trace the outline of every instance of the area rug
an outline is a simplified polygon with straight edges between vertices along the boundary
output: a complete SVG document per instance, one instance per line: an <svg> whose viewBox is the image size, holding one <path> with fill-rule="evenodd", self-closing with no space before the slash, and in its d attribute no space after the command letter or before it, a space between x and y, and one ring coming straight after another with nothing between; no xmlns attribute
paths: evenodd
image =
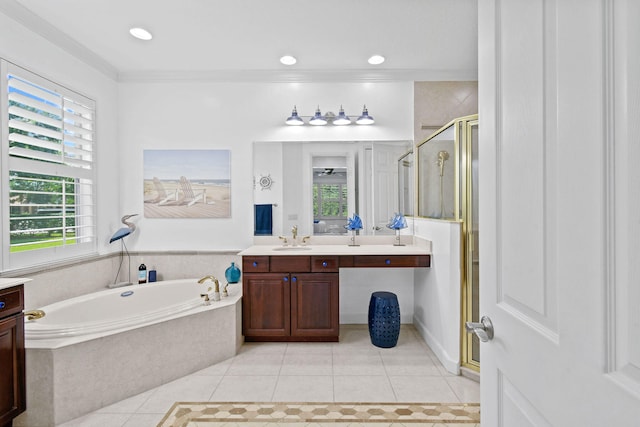
<svg viewBox="0 0 640 427"><path fill-rule="evenodd" d="M375 423L375 426L399 426L408 424L412 427L440 426L444 424L448 427L474 427L480 425L480 406L476 403L452 404L426 403L263 403L241 402L176 402L158 425L158 427L250 427L249 423L257 423L262 426L269 423L269 427L283 424L292 427L294 423L306 426L357 426Z"/></svg>

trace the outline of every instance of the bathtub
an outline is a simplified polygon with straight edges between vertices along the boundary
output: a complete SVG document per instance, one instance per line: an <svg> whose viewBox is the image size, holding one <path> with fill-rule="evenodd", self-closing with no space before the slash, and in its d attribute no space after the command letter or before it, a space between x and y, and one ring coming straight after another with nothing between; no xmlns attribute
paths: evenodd
<svg viewBox="0 0 640 427"><path fill-rule="evenodd" d="M203 300L199 295L205 292L211 283L198 284L197 279L165 281L106 290L73 298L40 308L47 314L42 318L25 322L25 336L27 340L36 340L47 339L56 341L45 345L63 345L80 340L67 340L63 338L95 334L110 334L152 323L166 320L187 311L203 306ZM216 308L230 302L225 299L215 305Z"/></svg>
<svg viewBox="0 0 640 427"><path fill-rule="evenodd" d="M212 365L235 355L242 343L241 324L241 284L229 285L229 296L206 306L200 296L212 283L198 284L196 279L181 279L110 289L70 299L39 308L46 313L41 319L25 321L27 388L27 411L14 420L14 426L54 426Z"/></svg>

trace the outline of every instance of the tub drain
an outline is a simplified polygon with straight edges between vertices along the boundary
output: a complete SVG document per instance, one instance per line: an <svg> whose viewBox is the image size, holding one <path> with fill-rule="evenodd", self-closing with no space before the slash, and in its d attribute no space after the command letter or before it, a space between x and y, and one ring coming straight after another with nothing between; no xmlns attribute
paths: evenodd
<svg viewBox="0 0 640 427"><path fill-rule="evenodd" d="M120 294L121 297L126 297L131 295L135 292L131 291L125 291Z"/></svg>

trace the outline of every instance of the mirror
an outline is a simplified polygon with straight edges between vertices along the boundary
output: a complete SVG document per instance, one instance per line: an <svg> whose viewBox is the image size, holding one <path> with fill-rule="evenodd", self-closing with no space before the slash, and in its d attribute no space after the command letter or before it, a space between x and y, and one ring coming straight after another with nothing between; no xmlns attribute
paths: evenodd
<svg viewBox="0 0 640 427"><path fill-rule="evenodd" d="M296 142L255 142L253 147L254 203L255 235L290 235L292 226L297 225L299 236L314 235L345 235L347 219L356 213L362 218L363 228L359 233L365 235L394 234L386 225L396 212L412 215L413 197L413 157L407 158L413 143L409 141L376 141Z"/></svg>

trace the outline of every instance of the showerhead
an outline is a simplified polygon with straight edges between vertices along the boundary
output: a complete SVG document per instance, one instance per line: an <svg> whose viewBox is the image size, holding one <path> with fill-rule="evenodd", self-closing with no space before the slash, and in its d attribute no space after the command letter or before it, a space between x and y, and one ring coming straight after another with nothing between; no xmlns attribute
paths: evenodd
<svg viewBox="0 0 640 427"><path fill-rule="evenodd" d="M445 161L449 159L449 154L446 150L442 150L438 152L438 158L437 163L440 168L440 176L442 177L444 173L444 165Z"/></svg>

